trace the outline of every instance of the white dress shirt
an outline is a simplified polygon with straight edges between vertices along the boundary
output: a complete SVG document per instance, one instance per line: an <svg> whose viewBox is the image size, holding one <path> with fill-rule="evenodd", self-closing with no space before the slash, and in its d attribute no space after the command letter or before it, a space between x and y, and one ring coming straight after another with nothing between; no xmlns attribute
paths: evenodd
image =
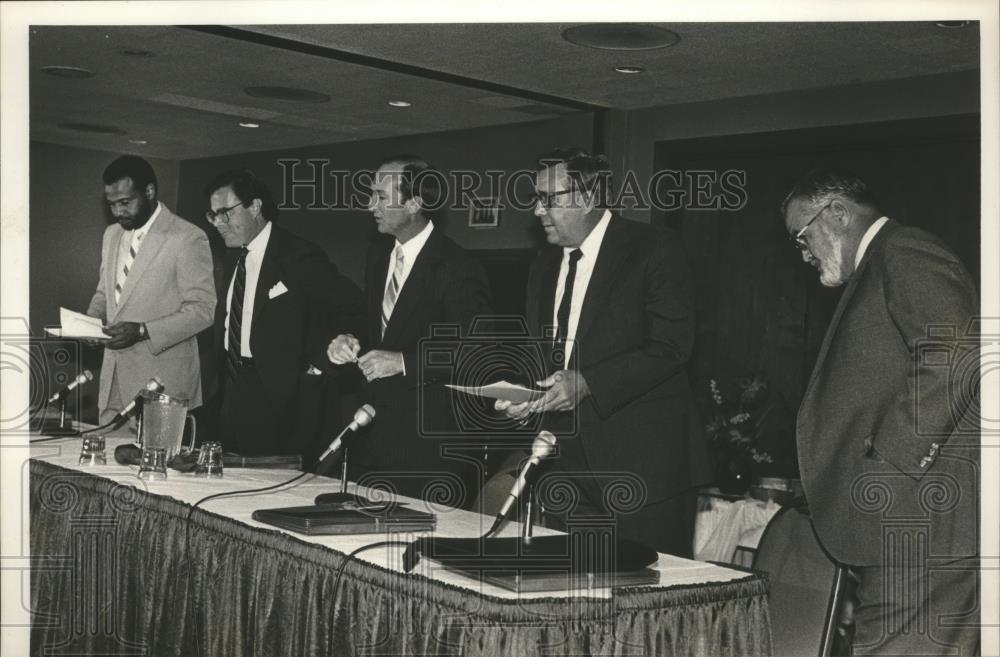
<svg viewBox="0 0 1000 657"><path fill-rule="evenodd" d="M855 257L854 263L856 270L859 265L870 243L877 233L888 220L888 217L883 216L874 222L867 230L860 241Z"/></svg>
<svg viewBox="0 0 1000 657"><path fill-rule="evenodd" d="M564 247L564 251L559 273L553 308L552 325L558 326L558 311L564 292L566 275L568 271L570 254L575 248L579 248L582 254L577 263L569 315L569 321L566 333L566 346L564 363L568 363L573 349L580 316L587 289L611 216L611 210L607 210L579 247Z"/></svg>
<svg viewBox="0 0 1000 657"><path fill-rule="evenodd" d="M272 224L269 220L257 235L246 246L248 253L245 259L246 275L242 313L241 334L241 346L240 353L241 357L252 357L250 345L253 311L256 291L262 260L269 239ZM231 304L236 272L235 269L227 292L226 309L227 307L224 337L225 347L228 351L228 335L229 311Z"/></svg>

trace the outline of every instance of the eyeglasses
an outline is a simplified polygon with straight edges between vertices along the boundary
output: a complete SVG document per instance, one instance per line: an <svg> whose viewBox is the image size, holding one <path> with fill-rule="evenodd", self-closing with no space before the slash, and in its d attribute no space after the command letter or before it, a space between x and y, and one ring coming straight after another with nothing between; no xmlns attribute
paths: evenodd
<svg viewBox="0 0 1000 657"><path fill-rule="evenodd" d="M576 190L571 188L569 189L553 192L544 192L534 191L531 196L535 203L540 204L545 209L549 209L553 207L554 199L559 196L571 193Z"/></svg>
<svg viewBox="0 0 1000 657"><path fill-rule="evenodd" d="M796 248L800 250L804 250L808 248L808 245L802 236L812 223L826 210L830 207L833 201L830 201L819 210L802 228L797 231L795 235L789 238Z"/></svg>
<svg viewBox="0 0 1000 657"><path fill-rule="evenodd" d="M207 211L205 215L208 222L214 225L217 223L228 224L230 220L229 212L238 207L243 205L242 201L232 206L214 211L211 210Z"/></svg>

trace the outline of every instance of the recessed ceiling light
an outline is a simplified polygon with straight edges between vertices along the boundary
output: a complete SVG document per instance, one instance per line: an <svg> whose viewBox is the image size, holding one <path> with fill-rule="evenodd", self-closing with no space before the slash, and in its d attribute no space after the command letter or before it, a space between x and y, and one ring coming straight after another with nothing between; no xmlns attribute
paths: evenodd
<svg viewBox="0 0 1000 657"><path fill-rule="evenodd" d="M628 74L637 74L645 72L645 68L638 66L619 66L614 69L617 73Z"/></svg>
<svg viewBox="0 0 1000 657"><path fill-rule="evenodd" d="M939 21L934 24L938 27L945 29L959 29L964 28L970 25L971 21L966 20L964 21Z"/></svg>
<svg viewBox="0 0 1000 657"><path fill-rule="evenodd" d="M272 99L293 102L318 103L328 102L331 99L329 95L311 90L295 88L275 86L251 86L244 89L244 92L251 97L255 97Z"/></svg>
<svg viewBox="0 0 1000 657"><path fill-rule="evenodd" d="M94 73L87 69L69 66L43 66L40 70L45 73L56 77L81 79L94 77Z"/></svg>
<svg viewBox="0 0 1000 657"><path fill-rule="evenodd" d="M580 46L609 50L623 50L627 51L657 49L672 46L680 41L679 35L672 31L655 25L622 23L598 23L581 25L565 29L562 33L563 39Z"/></svg>
<svg viewBox="0 0 1000 657"><path fill-rule="evenodd" d="M130 139L129 142L130 143L138 145L145 145L148 143L147 140L141 139Z"/></svg>
<svg viewBox="0 0 1000 657"><path fill-rule="evenodd" d="M85 132L101 134L126 134L126 131L117 127L104 124L99 124L83 122L66 122L57 124L59 127L80 132Z"/></svg>
<svg viewBox="0 0 1000 657"><path fill-rule="evenodd" d="M402 100L393 100L388 102L388 105L399 108L411 107L412 104L410 102Z"/></svg>
<svg viewBox="0 0 1000 657"><path fill-rule="evenodd" d="M119 54L126 56L141 57L150 57L154 55L154 53L150 51L144 49L136 48L127 48L119 50Z"/></svg>
<svg viewBox="0 0 1000 657"><path fill-rule="evenodd" d="M251 122L239 122L239 126L241 127L248 128L259 128L260 124L259 123Z"/></svg>

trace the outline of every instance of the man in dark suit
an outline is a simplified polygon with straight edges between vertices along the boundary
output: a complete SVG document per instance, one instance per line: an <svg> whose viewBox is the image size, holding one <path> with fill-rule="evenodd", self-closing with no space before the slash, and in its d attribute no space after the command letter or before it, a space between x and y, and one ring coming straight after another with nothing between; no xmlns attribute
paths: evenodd
<svg viewBox="0 0 1000 657"><path fill-rule="evenodd" d="M478 472L474 463L445 453L448 441L423 430L430 422L443 428L453 424L451 396L443 386L449 379L450 367L439 373L420 360L420 341L432 338L434 326L457 325L464 334L475 317L490 313L490 292L483 267L429 220L429 210L440 206L442 195L439 178L427 162L416 156L403 155L386 159L375 173L369 207L381 235L369 248L366 270L367 332L361 338L348 334L338 335L329 345L328 356L337 366L355 361L366 381L360 396L376 408L376 419L350 450L351 478L372 484L383 482L403 495L418 497L440 496L454 506L469 506L478 489Z"/></svg>
<svg viewBox="0 0 1000 657"><path fill-rule="evenodd" d="M824 339L798 415L797 434L800 471L813 522L821 542L833 558L856 569L859 603L855 611L855 654L914 655L973 655L978 645L977 553L978 549L978 337L967 334L978 308L975 284L957 257L932 235L884 217L867 185L853 174L819 168L806 175L787 196L782 207L785 225L806 262L817 269L824 286L846 285Z"/></svg>
<svg viewBox="0 0 1000 657"><path fill-rule="evenodd" d="M359 314L356 288L336 272L320 247L276 225L277 210L268 189L251 170L241 169L220 174L206 189L210 207L206 218L215 226L233 256L226 268L226 287L216 315L216 343L223 355L220 433L225 450L247 455L284 454L314 455L327 402L327 381L321 369L325 363L325 347L330 334Z"/></svg>
<svg viewBox="0 0 1000 657"><path fill-rule="evenodd" d="M707 454L696 416L686 370L695 334L693 287L680 240L674 234L613 216L605 203L611 175L606 158L576 148L548 152L538 160L535 215L540 219L549 244L532 263L528 281L526 310L529 326L537 335L552 335L553 372L538 384L547 389L543 398L523 404L497 403L497 408L525 422L534 413L548 414L540 423L558 436L560 451L554 468L575 483L580 497L575 514L612 517L618 535L639 541L662 552L691 557L696 499L691 487L708 481Z"/></svg>

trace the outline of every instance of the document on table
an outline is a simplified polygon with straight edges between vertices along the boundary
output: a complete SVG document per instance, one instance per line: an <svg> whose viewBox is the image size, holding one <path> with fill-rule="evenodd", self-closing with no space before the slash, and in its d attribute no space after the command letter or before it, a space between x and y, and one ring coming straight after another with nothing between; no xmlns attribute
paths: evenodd
<svg viewBox="0 0 1000 657"><path fill-rule="evenodd" d="M536 390L504 381L482 386L469 386L445 385L450 389L477 396L504 400L519 403L536 400L545 394L545 390Z"/></svg>
<svg viewBox="0 0 1000 657"><path fill-rule="evenodd" d="M60 327L52 328L46 327L46 332L58 337L77 339L100 340L109 340L111 336L103 332L103 322L98 318L92 317L61 307L60 312Z"/></svg>

